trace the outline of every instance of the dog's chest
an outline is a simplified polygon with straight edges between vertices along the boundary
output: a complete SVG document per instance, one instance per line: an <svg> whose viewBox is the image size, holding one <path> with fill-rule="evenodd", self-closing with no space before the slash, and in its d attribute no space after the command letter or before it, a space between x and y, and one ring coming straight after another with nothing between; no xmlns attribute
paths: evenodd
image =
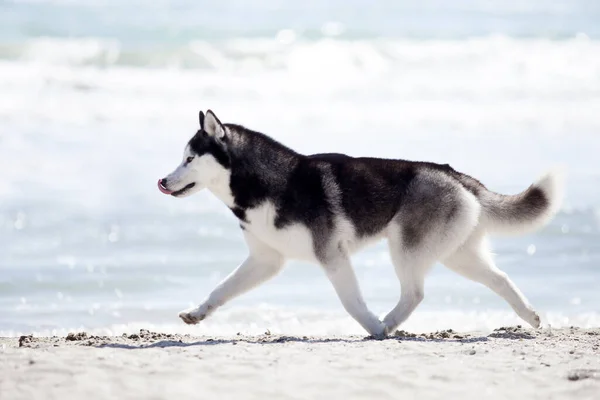
<svg viewBox="0 0 600 400"><path fill-rule="evenodd" d="M258 239L278 251L286 258L310 261L314 261L316 258L314 253L312 236L308 228L301 224L293 224L280 229L276 228L275 223L275 219L277 215L275 208L271 203L266 202L255 208L246 210L245 215L245 222L242 223L243 228L254 235Z"/></svg>

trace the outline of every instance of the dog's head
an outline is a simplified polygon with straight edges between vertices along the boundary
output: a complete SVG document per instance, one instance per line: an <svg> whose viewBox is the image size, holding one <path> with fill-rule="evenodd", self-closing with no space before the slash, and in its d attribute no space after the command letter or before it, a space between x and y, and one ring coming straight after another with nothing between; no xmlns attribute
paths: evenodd
<svg viewBox="0 0 600 400"><path fill-rule="evenodd" d="M187 144L185 148L181 164L170 174L158 181L158 188L162 193L178 197L185 197L197 192L208 186L222 184L221 180L228 179L230 166L230 159L227 150L228 134L227 128L223 125L212 111L208 110L205 116L201 110L199 116L200 128Z"/></svg>

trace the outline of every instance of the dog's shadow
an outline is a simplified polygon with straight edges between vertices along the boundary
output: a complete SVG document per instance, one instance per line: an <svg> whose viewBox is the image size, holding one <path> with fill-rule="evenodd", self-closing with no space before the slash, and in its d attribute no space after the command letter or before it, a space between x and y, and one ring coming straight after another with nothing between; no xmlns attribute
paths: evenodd
<svg viewBox="0 0 600 400"><path fill-rule="evenodd" d="M334 343L353 343L368 342L391 341L400 341L430 343L463 343L463 344L489 341L490 337L514 340L532 339L536 337L526 332L514 332L503 334L499 334L495 332L487 336L477 336L461 338L447 338L397 335L379 339L371 337L341 338L315 338L288 336L270 336L254 338L224 339L208 339L199 341L187 342L179 340L162 340L151 343L130 344L116 343L104 343L95 347L102 348L135 349L144 349L178 347L205 346L235 345L242 343L261 345L277 345L296 342L297 343L317 344Z"/></svg>
<svg viewBox="0 0 600 400"><path fill-rule="evenodd" d="M262 345L274 345L291 342L310 343L333 343L337 342L354 343L377 339L363 338L311 338L287 336L272 336L274 337L260 338L221 339L208 339L200 341L189 342L185 342L178 340L163 340L147 344L142 342L138 345L115 343L108 343L96 346L100 348L142 349L174 347L207 346L230 345L236 345L239 343L244 343Z"/></svg>

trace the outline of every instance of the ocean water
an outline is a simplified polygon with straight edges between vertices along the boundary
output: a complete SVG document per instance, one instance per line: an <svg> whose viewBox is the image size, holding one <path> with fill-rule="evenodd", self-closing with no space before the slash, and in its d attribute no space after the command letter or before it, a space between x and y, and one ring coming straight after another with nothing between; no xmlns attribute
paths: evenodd
<svg viewBox="0 0 600 400"><path fill-rule="evenodd" d="M507 272L541 314L546 325L600 326L600 47L600 4L594 0L420 1L234 1L0 0L0 335L61 334L76 329L117 334L141 328L211 335L272 332L290 334L361 334L361 328L346 315L319 266L293 262L275 279L229 303L200 325L189 327L179 321L176 312L202 300L212 288L244 259L247 252L234 216L208 192L179 200L160 194L154 183L178 164L185 144L197 127L197 110L212 108L223 121L240 123L266 133L304 153L335 152L446 163L483 181L489 188L506 193L520 192L548 168L564 164L568 173L564 205L555 220L534 235L492 238L498 266ZM426 281L426 299L403 327L412 331L488 329L521 322L507 304L488 289L436 265ZM384 315L398 300L399 288L383 241L353 258L367 303L374 312Z"/></svg>

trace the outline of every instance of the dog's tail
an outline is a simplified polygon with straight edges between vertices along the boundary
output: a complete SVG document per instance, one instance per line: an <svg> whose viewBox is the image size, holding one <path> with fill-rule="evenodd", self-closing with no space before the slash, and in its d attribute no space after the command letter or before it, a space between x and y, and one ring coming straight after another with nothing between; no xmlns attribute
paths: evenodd
<svg viewBox="0 0 600 400"><path fill-rule="evenodd" d="M504 195L488 191L482 193L478 196L482 207L481 224L489 233L510 234L517 234L529 232L539 229L549 222L558 211L562 203L564 179L564 173L562 169L556 169L547 173L523 192L515 195Z"/></svg>

